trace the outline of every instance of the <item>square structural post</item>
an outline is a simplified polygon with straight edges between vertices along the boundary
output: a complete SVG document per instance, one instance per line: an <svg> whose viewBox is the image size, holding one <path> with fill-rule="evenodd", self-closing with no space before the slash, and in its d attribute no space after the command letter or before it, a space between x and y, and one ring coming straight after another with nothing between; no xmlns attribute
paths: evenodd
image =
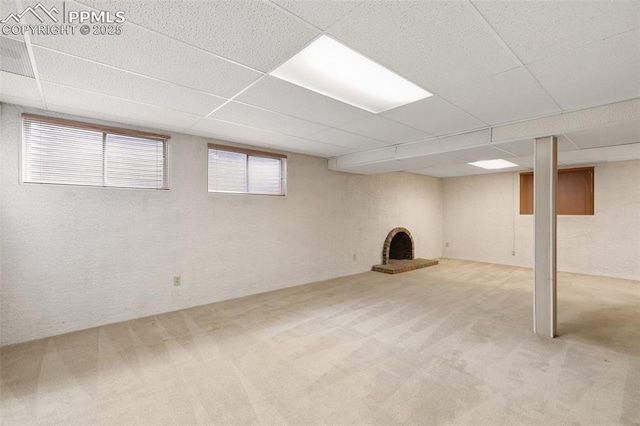
<svg viewBox="0 0 640 426"><path fill-rule="evenodd" d="M535 253L534 264L534 333L552 338L556 336L557 316L556 283L557 276L556 253L556 204L557 182L557 138L553 136L535 139L534 156L534 224Z"/></svg>

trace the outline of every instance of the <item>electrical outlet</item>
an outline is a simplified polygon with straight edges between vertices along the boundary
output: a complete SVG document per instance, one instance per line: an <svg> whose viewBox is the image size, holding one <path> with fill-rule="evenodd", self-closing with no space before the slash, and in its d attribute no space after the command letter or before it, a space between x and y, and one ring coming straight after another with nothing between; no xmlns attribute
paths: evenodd
<svg viewBox="0 0 640 426"><path fill-rule="evenodd" d="M445 245L445 247L449 247L449 242L446 242Z"/></svg>
<svg viewBox="0 0 640 426"><path fill-rule="evenodd" d="M355 253L353 255L353 261L356 261L357 259L357 257Z"/></svg>
<svg viewBox="0 0 640 426"><path fill-rule="evenodd" d="M173 285L176 286L180 286L181 284L181 277L179 276L174 276L173 281Z"/></svg>

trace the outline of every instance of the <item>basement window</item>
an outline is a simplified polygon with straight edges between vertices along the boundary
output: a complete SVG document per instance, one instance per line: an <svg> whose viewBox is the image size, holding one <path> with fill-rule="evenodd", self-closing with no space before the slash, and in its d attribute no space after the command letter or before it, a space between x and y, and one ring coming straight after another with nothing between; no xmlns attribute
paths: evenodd
<svg viewBox="0 0 640 426"><path fill-rule="evenodd" d="M218 145L208 144L208 192L215 192L265 195L285 195L286 171L286 155Z"/></svg>
<svg viewBox="0 0 640 426"><path fill-rule="evenodd" d="M594 167L584 167L578 168L558 170L558 180L556 209L558 215L594 215ZM523 215L533 214L534 185L533 172L525 172L520 174L520 214Z"/></svg>
<svg viewBox="0 0 640 426"><path fill-rule="evenodd" d="M168 154L168 136L35 115L22 113L23 127L23 143L22 182L27 183L114 187L165 190L169 189Z"/></svg>

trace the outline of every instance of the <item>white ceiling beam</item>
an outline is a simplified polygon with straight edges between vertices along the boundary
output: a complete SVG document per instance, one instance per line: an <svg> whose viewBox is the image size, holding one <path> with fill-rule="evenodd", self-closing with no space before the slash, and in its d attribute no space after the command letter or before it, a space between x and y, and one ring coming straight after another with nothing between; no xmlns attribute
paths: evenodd
<svg viewBox="0 0 640 426"><path fill-rule="evenodd" d="M443 153L454 151L467 148L488 145L490 141L490 133L488 128L482 130L474 131L460 134L415 142L397 146L396 155L396 159L407 159L426 154Z"/></svg>
<svg viewBox="0 0 640 426"><path fill-rule="evenodd" d="M488 129L477 131L439 138L432 138L396 146L347 154L339 157L334 161L329 163L330 170L342 170L346 168L379 163L397 160L404 160L432 154L443 153L471 147L481 146L489 144L490 136Z"/></svg>
<svg viewBox="0 0 640 426"><path fill-rule="evenodd" d="M348 154L331 159L328 164L329 169L347 171L351 168L361 166L398 160L405 160L435 154L441 154L469 148L527 139L533 139L551 134L560 134L581 129L595 128L632 120L640 120L640 98L634 99L592 108L584 109L506 125L449 136L432 138L390 147Z"/></svg>
<svg viewBox="0 0 640 426"><path fill-rule="evenodd" d="M491 143L499 143L541 137L552 134L560 134L577 130L602 127L620 122L640 119L640 97L630 100L569 112L562 113L542 118L493 127L491 137Z"/></svg>
<svg viewBox="0 0 640 426"><path fill-rule="evenodd" d="M337 170L350 167L387 161L395 159L395 147L386 147L377 149L354 153L337 157L337 160L335 164Z"/></svg>

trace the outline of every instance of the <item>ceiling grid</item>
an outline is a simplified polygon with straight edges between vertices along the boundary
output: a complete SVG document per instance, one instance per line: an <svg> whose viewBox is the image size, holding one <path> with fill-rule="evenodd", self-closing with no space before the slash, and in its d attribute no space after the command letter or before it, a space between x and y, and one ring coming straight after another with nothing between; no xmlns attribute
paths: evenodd
<svg viewBox="0 0 640 426"><path fill-rule="evenodd" d="M560 160L565 166L640 158L640 2L586 0L579 3L483 1L444 2L305 0L261 0L237 2L164 2L125 0L66 0L66 7L81 10L125 11L122 36L74 36L32 35L6 37L25 41L35 78L0 70L0 101L82 116L192 134L208 138L329 158L330 169L359 173L412 172L441 177L486 173L466 163L503 158L519 165L511 171L531 168L533 137L554 133L559 136ZM433 94L427 98L375 114L273 77L270 73L325 34ZM27 2L20 0L2 0L2 11L19 12ZM62 0L46 1L62 11ZM22 24L36 23L33 17L24 16Z"/></svg>

